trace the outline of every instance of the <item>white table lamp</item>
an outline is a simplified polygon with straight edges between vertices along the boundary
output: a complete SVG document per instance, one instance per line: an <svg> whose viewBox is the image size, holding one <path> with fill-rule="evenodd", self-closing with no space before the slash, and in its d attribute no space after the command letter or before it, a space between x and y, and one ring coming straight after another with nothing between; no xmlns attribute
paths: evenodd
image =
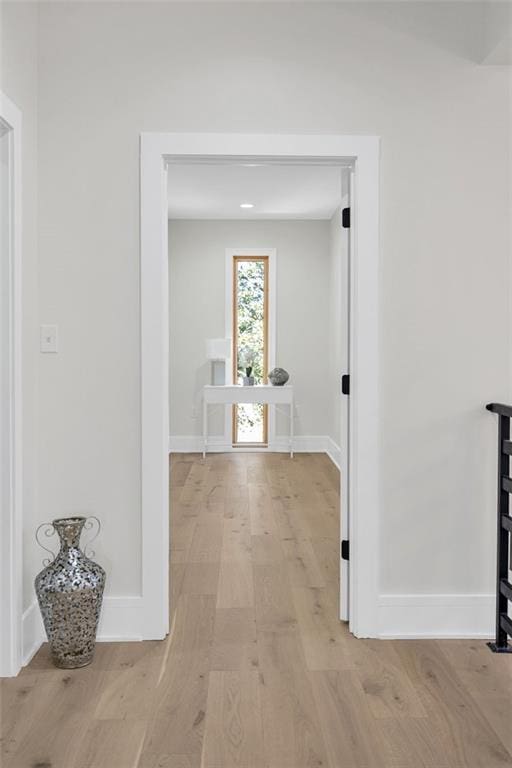
<svg viewBox="0 0 512 768"><path fill-rule="evenodd" d="M225 360L230 357L230 339L224 338L216 338L214 339L206 339L206 355L207 359L216 361Z"/></svg>
<svg viewBox="0 0 512 768"><path fill-rule="evenodd" d="M230 356L231 339L227 338L216 338L212 339L206 339L206 358L211 361L211 384L216 385L224 385L226 382L226 361Z"/></svg>

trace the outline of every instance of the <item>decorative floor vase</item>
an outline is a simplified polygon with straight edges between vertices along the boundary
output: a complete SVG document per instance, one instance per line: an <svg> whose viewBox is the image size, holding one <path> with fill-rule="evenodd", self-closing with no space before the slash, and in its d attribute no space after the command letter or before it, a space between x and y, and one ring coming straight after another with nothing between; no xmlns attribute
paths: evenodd
<svg viewBox="0 0 512 768"><path fill-rule="evenodd" d="M89 558L80 548L80 538L85 525L88 530L93 526L92 519L97 521L99 534L100 523L96 518L70 517L55 520L38 528L36 538L43 548L53 554L37 537L42 528L47 538L57 532L60 542L60 550L53 560L45 560L46 567L35 578L35 588L53 660L56 666L62 668L77 668L89 664L93 659L97 629L103 597L106 575L102 567Z"/></svg>

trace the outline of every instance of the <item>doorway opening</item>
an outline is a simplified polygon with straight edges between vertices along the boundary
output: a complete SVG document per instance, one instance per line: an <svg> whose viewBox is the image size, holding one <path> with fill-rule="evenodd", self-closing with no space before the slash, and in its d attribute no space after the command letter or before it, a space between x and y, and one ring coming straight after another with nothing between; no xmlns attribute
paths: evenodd
<svg viewBox="0 0 512 768"><path fill-rule="evenodd" d="M379 500L378 367L378 174L379 140L375 137L196 134L160 134L142 134L141 143L141 243L142 379L142 577L141 616L145 619L141 633L143 637L163 637L169 628L168 562L168 464L167 453L169 442L168 393L168 297L161 292L168 279L167 183L176 182L176 164L302 165L351 166L355 183L352 205L354 256L350 287L351 300L350 359L350 417L347 456L350 452L350 471L346 481L350 492L341 498L351 498L347 520L350 524L350 629L358 637L378 637L378 504ZM254 452L270 450L250 448Z"/></svg>
<svg viewBox="0 0 512 768"><path fill-rule="evenodd" d="M283 591L299 586L316 587L326 594L325 609L332 618L349 620L349 563L341 558L341 531L348 533L349 401L338 386L342 376L349 374L349 228L343 225L350 205L351 163L238 162L172 163L169 168L169 353L170 357L171 565L176 558L185 568L183 593L171 582L175 604L187 593L189 581L195 573L196 591L208 572L206 587L223 607L257 612L260 596L254 581L261 565L271 557L280 571ZM267 376L275 366L286 370L284 386L272 385ZM344 500L340 502L339 471L345 475ZM250 207L239 203L245 199L253 200Z"/></svg>

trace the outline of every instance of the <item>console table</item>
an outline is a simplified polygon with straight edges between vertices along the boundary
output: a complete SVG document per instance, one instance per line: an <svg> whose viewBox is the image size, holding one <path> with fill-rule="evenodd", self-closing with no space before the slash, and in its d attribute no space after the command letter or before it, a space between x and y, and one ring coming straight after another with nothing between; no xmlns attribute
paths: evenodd
<svg viewBox="0 0 512 768"><path fill-rule="evenodd" d="M208 443L208 406L213 404L218 405L257 403L269 405L285 405L289 406L290 424L290 457L293 458L294 416L294 393L292 385L277 386L267 385L244 386L240 385L224 385L220 386L206 385L203 389L203 459L206 454Z"/></svg>

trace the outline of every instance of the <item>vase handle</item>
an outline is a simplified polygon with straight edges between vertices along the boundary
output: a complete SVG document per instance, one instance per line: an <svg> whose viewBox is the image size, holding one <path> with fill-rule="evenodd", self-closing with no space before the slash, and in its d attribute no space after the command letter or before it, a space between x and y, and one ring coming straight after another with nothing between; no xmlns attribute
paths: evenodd
<svg viewBox="0 0 512 768"><path fill-rule="evenodd" d="M92 549L90 549L90 545L97 539L100 533L101 529L101 523L99 519L95 516L89 516L86 521L84 525L84 530L89 531L93 529L95 520L97 524L97 531L93 536L84 546L83 551L86 557L91 558L95 558L96 552Z"/></svg>
<svg viewBox="0 0 512 768"><path fill-rule="evenodd" d="M40 547L50 554L53 557L49 558L44 558L42 562L43 566L46 567L55 560L56 554L50 549L43 544L39 537L40 529L44 529L43 535L47 538L49 538L55 535L56 531L53 523L49 523L45 522L38 526L35 533L35 538Z"/></svg>

